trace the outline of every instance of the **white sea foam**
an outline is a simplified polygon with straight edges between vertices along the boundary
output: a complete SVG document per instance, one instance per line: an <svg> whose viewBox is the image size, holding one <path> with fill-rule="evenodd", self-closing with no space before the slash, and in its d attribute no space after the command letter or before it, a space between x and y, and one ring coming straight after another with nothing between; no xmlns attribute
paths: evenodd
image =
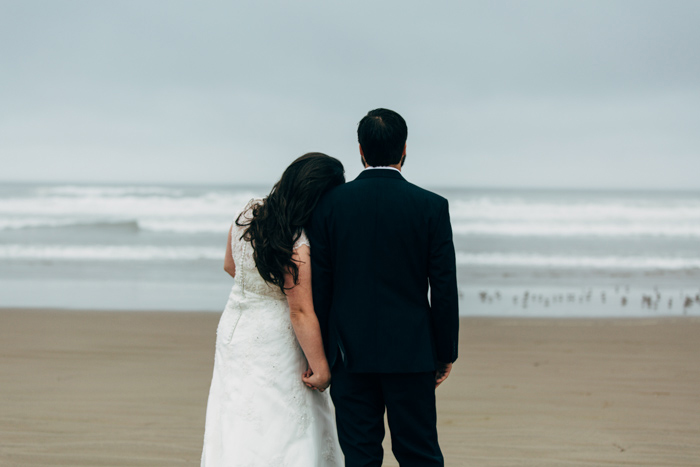
<svg viewBox="0 0 700 467"><path fill-rule="evenodd" d="M139 228L147 231L180 233L184 234L193 233L212 233L219 234L227 232L232 224L234 219L227 219L209 220L205 219L197 221L193 221L185 219L179 219L169 220L165 219L159 220L146 220L139 222Z"/></svg>
<svg viewBox="0 0 700 467"><path fill-rule="evenodd" d="M548 221L573 222L578 223L594 221L635 222L669 221L700 223L700 200L696 197L658 200L653 198L643 199L603 199L595 201L552 200L547 202L522 199L518 197L502 197L480 196L475 198L457 200L452 203L450 211L452 219L480 221Z"/></svg>
<svg viewBox="0 0 700 467"><path fill-rule="evenodd" d="M452 203L450 212L455 235L471 235L563 237L581 236L610 237L641 236L686 237L700 237L700 198L690 196L672 198L664 197L614 198L570 199L552 197L546 201L507 196L480 196L464 199L458 199Z"/></svg>
<svg viewBox="0 0 700 467"><path fill-rule="evenodd" d="M5 230L21 229L25 228L54 227L61 227L79 223L79 220L69 219L50 219L38 217L20 217L18 218L0 218L0 231Z"/></svg>
<svg viewBox="0 0 700 467"><path fill-rule="evenodd" d="M226 191L206 191L192 196L167 196L162 193L152 196L143 196L128 190L117 196L119 189L100 188L81 187L79 196L59 194L36 196L12 197L0 198L0 217L13 216L90 217L97 216L123 218L139 220L147 216L163 217L196 218L204 216L222 216L229 218L249 200L256 195L249 191L230 192ZM154 186L151 190L157 190Z"/></svg>
<svg viewBox="0 0 700 467"><path fill-rule="evenodd" d="M542 197L544 195L478 194L462 193L451 201L451 216L455 235L567 237L623 237L627 236L700 237L700 197L693 195L666 196L646 195L636 197L589 195ZM68 226L88 226L133 223L139 230L187 234L194 233L220 233L226 230L241 207L251 198L262 195L250 190L194 189L151 186L66 186L38 187L33 193L0 198L0 230L31 228L35 229Z"/></svg>
<svg viewBox="0 0 700 467"><path fill-rule="evenodd" d="M15 244L0 245L0 259L15 260L71 260L94 261L141 261L164 260L222 260L225 252L220 248L216 248L192 246L148 246L144 245L132 246L99 245L83 246L41 245L36 246Z"/></svg>
<svg viewBox="0 0 700 467"><path fill-rule="evenodd" d="M517 236L552 237L573 237L578 236L611 237L650 236L663 237L700 237L700 222L690 223L648 222L644 223L640 222L629 223L623 222L567 222L546 221L538 222L453 222L453 232L457 235L486 235L519 237Z"/></svg>
<svg viewBox="0 0 700 467"><path fill-rule="evenodd" d="M117 228L126 228L136 230L140 228L138 222L131 220L92 220L72 218L47 218L36 217L32 218L0 218L0 231L5 230L9 230L33 228L61 228L68 227L91 228L102 228L106 229Z"/></svg>
<svg viewBox="0 0 700 467"><path fill-rule="evenodd" d="M80 246L7 244L0 246L0 259L17 260L68 260L91 261L139 261L162 260L221 260L224 254L221 248L194 246L155 246L143 245L125 246L103 245ZM625 256L585 256L549 255L525 253L467 253L457 252L457 263L461 265L478 266L554 268L614 269L671 270L695 269L700 268L700 257L692 258Z"/></svg>
<svg viewBox="0 0 700 467"><path fill-rule="evenodd" d="M94 216L139 219L146 216L166 217L175 216L183 218L209 216L218 216L233 217L233 211L241 208L252 196L244 194L208 193L201 196L180 198L159 196L122 196L118 197L92 196L75 197L57 196L42 198L8 198L0 199L0 215L50 216L75 217Z"/></svg>
<svg viewBox="0 0 700 467"><path fill-rule="evenodd" d="M33 195L0 198L0 230L51 228L68 226L103 227L132 224L141 230L162 232L185 233L207 232L218 233L225 232L241 208L252 198L261 195L248 190L232 191L213 190L193 192L184 196L184 190L154 187L103 187L61 186L40 188Z"/></svg>
<svg viewBox="0 0 700 467"><path fill-rule="evenodd" d="M525 253L463 253L457 252L457 263L461 265L482 266L491 266L534 267L605 269L640 269L645 270L654 269L671 270L694 269L700 268L700 258L687 258L648 256L579 256L549 255Z"/></svg>
<svg viewBox="0 0 700 467"><path fill-rule="evenodd" d="M70 185L64 185L60 186L39 187L35 192L41 196L73 196L78 197L93 196L91 197L100 196L118 197L128 195L152 195L175 196L180 196L184 193L182 189L154 186L92 186Z"/></svg>
<svg viewBox="0 0 700 467"><path fill-rule="evenodd" d="M147 219L139 221L126 219L122 220L102 220L96 219L92 220L75 218L34 218L0 218L0 230L11 230L37 228L63 228L67 227L108 229L121 228L129 228L135 230L189 234L194 233L213 233L217 234L226 233L233 221L233 217L229 219L222 218L216 219Z"/></svg>

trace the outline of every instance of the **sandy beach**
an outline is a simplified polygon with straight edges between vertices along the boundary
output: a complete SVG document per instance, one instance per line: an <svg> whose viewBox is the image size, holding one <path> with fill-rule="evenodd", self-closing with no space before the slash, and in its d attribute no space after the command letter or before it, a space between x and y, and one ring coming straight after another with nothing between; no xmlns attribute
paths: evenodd
<svg viewBox="0 0 700 467"><path fill-rule="evenodd" d="M462 319L460 357L450 378L438 391L440 438L448 466L700 466L700 318L581 320L551 319ZM199 465L206 402L211 375L217 313L159 312L103 312L0 309L0 466L148 466ZM387 448L385 466L398 465Z"/></svg>

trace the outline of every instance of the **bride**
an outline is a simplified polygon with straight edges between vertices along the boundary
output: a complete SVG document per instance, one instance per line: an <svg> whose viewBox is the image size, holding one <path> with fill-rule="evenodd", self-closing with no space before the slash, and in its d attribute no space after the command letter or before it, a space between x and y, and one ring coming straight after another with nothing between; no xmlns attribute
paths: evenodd
<svg viewBox="0 0 700 467"><path fill-rule="evenodd" d="M330 382L330 371L324 354L319 324L312 303L309 242L303 230L321 194L344 182L344 168L338 160L320 153L308 153L293 162L266 198L250 201L236 219L229 233L224 269L234 278L234 284L217 328L214 368L207 408L203 449L201 463L203 467L227 466L341 467L344 463L337 436L333 405L326 389Z"/></svg>

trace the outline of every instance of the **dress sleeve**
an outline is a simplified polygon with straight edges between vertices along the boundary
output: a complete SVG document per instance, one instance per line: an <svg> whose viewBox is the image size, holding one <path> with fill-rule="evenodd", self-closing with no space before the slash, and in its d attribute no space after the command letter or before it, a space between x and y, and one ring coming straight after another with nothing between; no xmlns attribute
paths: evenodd
<svg viewBox="0 0 700 467"><path fill-rule="evenodd" d="M260 203L261 200L254 198L249 201L246 204L236 217L234 219L234 225L236 220L240 218L241 222L247 222L253 219L252 210L255 205Z"/></svg>
<svg viewBox="0 0 700 467"><path fill-rule="evenodd" d="M304 245L311 247L310 246L310 242L308 238L304 229L302 229L298 238L295 242L293 248L294 251Z"/></svg>

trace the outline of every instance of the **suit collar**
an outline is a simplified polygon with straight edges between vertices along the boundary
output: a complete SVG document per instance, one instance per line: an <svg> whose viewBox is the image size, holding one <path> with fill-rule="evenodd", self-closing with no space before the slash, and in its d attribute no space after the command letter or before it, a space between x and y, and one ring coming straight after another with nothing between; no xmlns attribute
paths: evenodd
<svg viewBox="0 0 700 467"><path fill-rule="evenodd" d="M363 170L358 176L355 180L374 178L390 178L402 180L405 180L401 173L397 170L381 169L374 169L372 170Z"/></svg>

